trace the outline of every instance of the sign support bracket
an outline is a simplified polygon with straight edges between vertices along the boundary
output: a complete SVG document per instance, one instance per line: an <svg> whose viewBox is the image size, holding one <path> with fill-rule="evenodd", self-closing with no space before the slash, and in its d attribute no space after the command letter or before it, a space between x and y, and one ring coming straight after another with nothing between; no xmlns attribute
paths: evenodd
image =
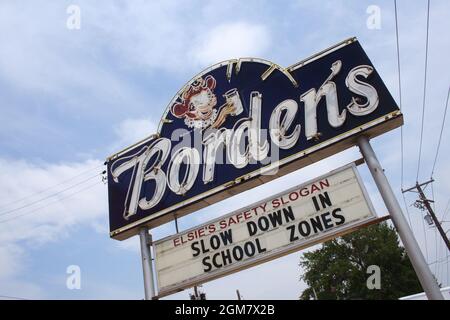
<svg viewBox="0 0 450 320"><path fill-rule="evenodd" d="M365 136L360 136L357 142L360 150L365 160L389 213L394 224L404 245L409 258L413 266L419 280L429 300L443 300L442 294L435 279L434 279L430 269L426 262L418 244L402 212L402 210L398 202L380 163L377 158L375 153L370 144L369 139Z"/></svg>
<svg viewBox="0 0 450 320"><path fill-rule="evenodd" d="M152 237L147 227L142 227L139 231L140 243L141 249L141 253L143 272L144 282L145 300L151 300L155 297L155 293L153 271L153 266L150 247L152 243Z"/></svg>

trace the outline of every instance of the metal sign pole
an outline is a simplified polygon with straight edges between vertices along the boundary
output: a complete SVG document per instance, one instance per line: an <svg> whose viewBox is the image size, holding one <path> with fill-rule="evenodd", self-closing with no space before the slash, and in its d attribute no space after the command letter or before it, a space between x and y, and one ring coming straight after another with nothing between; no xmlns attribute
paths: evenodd
<svg viewBox="0 0 450 320"><path fill-rule="evenodd" d="M429 300L443 300L442 294L425 260L417 242L403 215L401 208L378 160L374 151L371 146L367 137L363 136L358 138L358 145L371 173L379 191L383 199L395 226L405 247L406 251L413 266L420 282Z"/></svg>
<svg viewBox="0 0 450 320"><path fill-rule="evenodd" d="M145 300L151 300L155 296L153 272L153 268L151 254L150 246L152 242L152 239L147 227L142 227L139 232L141 251L142 263L144 279Z"/></svg>

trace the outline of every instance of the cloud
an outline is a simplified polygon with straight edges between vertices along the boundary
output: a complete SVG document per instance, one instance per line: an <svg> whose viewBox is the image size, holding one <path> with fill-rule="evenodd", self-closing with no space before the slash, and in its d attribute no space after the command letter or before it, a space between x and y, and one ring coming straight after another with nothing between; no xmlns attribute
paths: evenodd
<svg viewBox="0 0 450 320"><path fill-rule="evenodd" d="M44 290L36 285L20 279L21 273L26 269L25 264L26 261L24 251L21 247L15 244L4 241L0 247L0 299L4 299L9 297L16 298L42 299L45 298Z"/></svg>
<svg viewBox="0 0 450 320"><path fill-rule="evenodd" d="M12 243L24 240L36 245L52 241L66 234L72 226L83 224L89 225L104 215L107 211L107 205L106 188L101 181L101 161L91 160L80 163L49 164L41 165L24 161L0 158L0 167L9 169L0 171L0 180L3 182L0 187L0 193L2 197L0 213L0 241L7 243ZM59 186L43 192L49 186L59 185ZM63 182L76 176L71 182ZM86 173L77 177L82 171Z"/></svg>
<svg viewBox="0 0 450 320"><path fill-rule="evenodd" d="M21 265L20 261L22 257L22 250L18 246L10 244L6 244L0 247L0 279L8 278L14 276L21 269Z"/></svg>
<svg viewBox="0 0 450 320"><path fill-rule="evenodd" d="M11 84L34 93L41 91L46 94L60 97L69 95L73 92L88 94L93 98L92 92L95 92L94 98L101 98L104 102L123 101L124 97L127 99L138 94L131 89L129 85L115 74L112 69L108 69L97 48L91 46L99 34L95 32L70 31L65 27L66 7L60 3L55 6L42 2L40 6L22 7L9 3L2 3L0 13L0 34L5 44L0 52L0 77L4 77ZM13 26L17 27L14 33L6 31ZM86 50L85 44L93 50ZM78 104L73 103L78 108L82 107ZM73 98L65 105L70 105Z"/></svg>
<svg viewBox="0 0 450 320"><path fill-rule="evenodd" d="M119 148L123 148L138 142L148 137L153 134L157 133L157 124L153 120L142 118L135 118L131 119L125 119L115 128L115 132L119 140L118 140L117 144Z"/></svg>
<svg viewBox="0 0 450 320"><path fill-rule="evenodd" d="M192 54L197 62L201 65L206 66L221 61L234 58L247 57L262 57L270 45L270 35L268 30L265 26L258 24L252 24L245 22L233 22L223 24L216 26L202 36L197 38L197 46L195 46Z"/></svg>
<svg viewBox="0 0 450 320"><path fill-rule="evenodd" d="M83 226L97 230L96 226L103 220L107 212L107 198L106 187L101 181L102 162L95 160L88 160L80 163L42 164L7 158L0 158L0 167L6 170L0 170L0 195L0 257L0 294L37 299L46 297L44 290L33 281L22 280L29 271L30 263L29 257L33 250L52 242L64 240L77 227Z"/></svg>
<svg viewBox="0 0 450 320"><path fill-rule="evenodd" d="M91 95L95 89L95 97L109 103L128 100L139 102L137 98L141 93L123 77L130 71L144 70L148 74L162 71L177 72L191 70L198 66L187 63L187 53L191 52L198 63L207 64L232 57L262 54L270 42L267 28L259 24L254 24L243 21L222 23L209 30L204 28L205 22L214 23L200 11L191 19L185 12L195 5L191 2L155 1L135 1L130 3L78 1L81 13L81 27L78 31L66 29L66 20L69 16L63 3L55 4L40 1L38 6L22 7L12 3L1 3L0 8L0 34L4 44L0 53L0 75L11 83L29 90L43 90L46 94L69 95L71 90L81 91L85 95ZM8 32L14 25L15 33ZM28 55L33 52L33 59Z"/></svg>
<svg viewBox="0 0 450 320"><path fill-rule="evenodd" d="M17 159L0 157L0 167L8 169L0 171L0 179L2 183L0 187L0 240L6 243L32 239L33 243L43 244L49 241L53 241L69 232L72 226L81 225L87 225L97 232L108 234L104 219L108 211L107 187L102 183L103 160L90 159L80 162L43 163ZM139 141L156 132L156 126L152 120L135 118L122 120L116 128L115 132L118 138L114 146L115 151Z"/></svg>
<svg viewBox="0 0 450 320"><path fill-rule="evenodd" d="M104 169L102 160L91 159L79 162L45 163L20 159L0 157L0 167L7 169L0 171L0 236L0 280L1 294L27 298L46 298L43 290L35 283L21 280L25 273L28 272L29 264L25 254L33 250L57 241L61 242L82 226L108 237L107 215L108 209L107 188L102 182L101 173ZM127 146L140 140L155 132L156 128L152 121L147 119L126 119L120 123L116 129L116 134L121 147ZM110 240L113 247L138 254L140 249L138 236L122 242ZM98 289L92 287L88 296L94 299L95 295L107 298L120 297L112 291L113 285L99 284ZM158 238L167 233L167 226L162 226L153 231ZM126 298L137 297L129 291Z"/></svg>

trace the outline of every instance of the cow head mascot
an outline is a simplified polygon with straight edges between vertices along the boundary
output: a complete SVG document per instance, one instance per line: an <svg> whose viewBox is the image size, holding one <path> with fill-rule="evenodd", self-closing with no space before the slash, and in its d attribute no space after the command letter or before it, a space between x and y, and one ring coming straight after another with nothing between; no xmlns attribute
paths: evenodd
<svg viewBox="0 0 450 320"><path fill-rule="evenodd" d="M216 80L210 74L204 78L198 78L186 89L185 89L181 95L181 101L173 104L171 108L171 112L175 117L184 119L187 127L204 128L210 126L214 121L217 116L217 111L215 107L217 103L217 99L213 91L216 86Z"/></svg>

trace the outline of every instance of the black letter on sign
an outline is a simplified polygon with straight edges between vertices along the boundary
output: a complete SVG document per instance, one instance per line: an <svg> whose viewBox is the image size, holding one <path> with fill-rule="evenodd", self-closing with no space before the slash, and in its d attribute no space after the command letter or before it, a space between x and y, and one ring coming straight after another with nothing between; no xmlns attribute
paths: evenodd
<svg viewBox="0 0 450 320"><path fill-rule="evenodd" d="M204 272L209 272L212 268L211 264L209 263L210 257L211 256L207 256L203 258L202 262L205 268L204 267Z"/></svg>
<svg viewBox="0 0 450 320"><path fill-rule="evenodd" d="M317 200L316 196L313 196L312 198L314 206L316 210L316 211L320 211L321 210Z"/></svg>
<svg viewBox="0 0 450 320"><path fill-rule="evenodd" d="M288 208L283 208L283 212L285 217L286 222L294 221L295 219L294 212L293 214L292 207L290 206L286 207Z"/></svg>
<svg viewBox="0 0 450 320"><path fill-rule="evenodd" d="M332 219L330 217L329 219L330 212L326 212L321 215L322 221L326 229L329 229L333 227Z"/></svg>
<svg viewBox="0 0 450 320"><path fill-rule="evenodd" d="M220 236L224 245L231 244L232 242L232 229L230 229L220 233Z"/></svg>
<svg viewBox="0 0 450 320"><path fill-rule="evenodd" d="M277 226L282 224L282 219L281 210L278 210L278 211L271 213L268 214L269 219L273 227L277 227Z"/></svg>
<svg viewBox="0 0 450 320"><path fill-rule="evenodd" d="M195 257L199 255L201 251L200 250L197 246L198 245L198 241L194 242L191 245L191 249L195 251L194 252L193 257Z"/></svg>
<svg viewBox="0 0 450 320"><path fill-rule="evenodd" d="M320 194L318 195L322 206L324 209L328 206L332 206L332 204L329 196L327 192L324 192L324 194Z"/></svg>
<svg viewBox="0 0 450 320"><path fill-rule="evenodd" d="M332 204L329 196L327 192L324 192L324 194L319 194L318 196L322 207L321 209L317 200L317 197L315 196L312 197L313 203L316 210L317 211L319 211L328 207L328 206L332 206Z"/></svg>
<svg viewBox="0 0 450 320"><path fill-rule="evenodd" d="M260 241L257 237L257 239L255 239L255 242L257 247L258 253L261 253L266 251L266 248L263 248L260 243Z"/></svg>
<svg viewBox="0 0 450 320"><path fill-rule="evenodd" d="M296 235L295 237L295 225L290 225L292 226L285 227L287 228L285 229L290 231L290 242L291 242L295 241L299 239Z"/></svg>
<svg viewBox="0 0 450 320"><path fill-rule="evenodd" d="M345 223L345 218L342 214L338 214L338 212L342 212L343 211L339 208L338 208L334 210L333 209L332 216L335 218L340 220L337 223L336 221L336 225L340 225L344 223Z"/></svg>
<svg viewBox="0 0 450 320"><path fill-rule="evenodd" d="M305 221L301 221L298 225L298 229L300 234L304 237L306 237L310 235L311 231L311 226ZM302 226L305 226L305 230L304 230Z"/></svg>
<svg viewBox="0 0 450 320"><path fill-rule="evenodd" d="M321 220L321 216L317 216L315 217L310 219L311 224L314 231L314 233L318 233L320 230L322 233L323 229L323 226Z"/></svg>
<svg viewBox="0 0 450 320"><path fill-rule="evenodd" d="M257 232L257 226L255 222L249 221L251 222L247 222L247 226L249 234L249 236L252 236L256 234Z"/></svg>

